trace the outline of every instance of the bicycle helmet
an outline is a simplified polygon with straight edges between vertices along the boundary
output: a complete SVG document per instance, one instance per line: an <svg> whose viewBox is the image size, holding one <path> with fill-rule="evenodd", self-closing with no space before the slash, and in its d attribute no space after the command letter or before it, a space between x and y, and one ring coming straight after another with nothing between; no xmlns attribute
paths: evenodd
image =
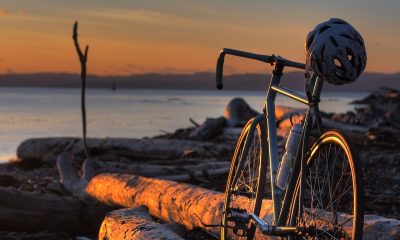
<svg viewBox="0 0 400 240"><path fill-rule="evenodd" d="M315 29L308 33L305 44L305 49L307 57L307 65L320 77L324 79L328 82L335 85L340 85L353 82L358 78L365 68L367 60L365 45L361 36L356 29L344 20L336 18L331 18L331 19L316 26Z"/></svg>

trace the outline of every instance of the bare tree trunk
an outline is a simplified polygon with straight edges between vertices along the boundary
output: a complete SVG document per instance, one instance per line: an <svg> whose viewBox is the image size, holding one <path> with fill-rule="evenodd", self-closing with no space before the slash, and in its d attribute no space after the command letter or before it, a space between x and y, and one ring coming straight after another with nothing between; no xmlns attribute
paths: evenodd
<svg viewBox="0 0 400 240"><path fill-rule="evenodd" d="M112 212L108 213L101 226L98 239L117 240L131 239L146 240L162 239L167 240L184 240L182 238L172 231L167 227L161 224L154 222L150 215L149 215L147 207L143 206L139 206L139 207L131 209L124 209L116 210Z"/></svg>

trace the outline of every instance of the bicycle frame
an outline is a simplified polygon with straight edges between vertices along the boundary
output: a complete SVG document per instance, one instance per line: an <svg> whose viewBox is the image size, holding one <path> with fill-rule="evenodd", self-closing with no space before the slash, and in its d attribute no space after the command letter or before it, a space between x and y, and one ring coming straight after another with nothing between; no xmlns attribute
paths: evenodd
<svg viewBox="0 0 400 240"><path fill-rule="evenodd" d="M303 179L305 168L305 159L303 158L308 148L306 140L313 125L310 122L314 116L319 116L319 111L318 104L323 83L323 79L319 78L314 75L306 81L306 92L307 96L303 96L289 89L280 86L281 78L283 74L283 70L285 66L294 67L300 69L305 69L305 64L290 61L278 56L274 56L262 55L230 49L223 49L220 53L217 64L217 89L223 89L222 81L224 58L226 54L252 59L275 65L268 88L264 108L264 113L254 119L253 124L254 126L261 121L267 121L267 131L269 156L271 183L273 206L274 225L279 226L284 226L289 213L290 214L295 214L296 210L292 209L290 213L289 211L292 201L299 201L301 207L303 183ZM304 120L302 140L297 153L291 177L289 179L285 193L275 185L279 162L277 139L277 125L275 111L275 101L277 93L285 96L302 103L309 107ZM286 235L294 233L295 229L284 227L279 230L279 235ZM299 199L293 199L293 194L298 190ZM316 117L320 127L320 119Z"/></svg>

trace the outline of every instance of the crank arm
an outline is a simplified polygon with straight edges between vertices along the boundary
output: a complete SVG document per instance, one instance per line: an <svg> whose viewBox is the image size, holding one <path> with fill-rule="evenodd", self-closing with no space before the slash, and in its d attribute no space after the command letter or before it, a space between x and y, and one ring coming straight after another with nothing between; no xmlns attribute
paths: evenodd
<svg viewBox="0 0 400 240"><path fill-rule="evenodd" d="M255 222L256 227L260 230L263 235L276 236L286 236L298 234L299 230L297 227L276 226L275 226L264 221L257 216L253 213L248 216Z"/></svg>

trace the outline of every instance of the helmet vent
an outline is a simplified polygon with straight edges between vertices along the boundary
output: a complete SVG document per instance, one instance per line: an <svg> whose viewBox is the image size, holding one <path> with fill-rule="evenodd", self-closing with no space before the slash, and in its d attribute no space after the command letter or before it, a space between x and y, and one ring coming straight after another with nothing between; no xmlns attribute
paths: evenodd
<svg viewBox="0 0 400 240"><path fill-rule="evenodd" d="M319 34L323 33L325 31L331 27L332 26L327 26L329 25L321 27L320 31L319 29Z"/></svg>
<svg viewBox="0 0 400 240"><path fill-rule="evenodd" d="M351 54L347 54L347 57L350 62L353 62L353 56Z"/></svg>
<svg viewBox="0 0 400 240"><path fill-rule="evenodd" d="M338 47L338 43L334 37L330 36L330 39L334 46L337 47Z"/></svg>
<svg viewBox="0 0 400 240"><path fill-rule="evenodd" d="M347 58L351 63L353 65L355 65L355 62L354 55L351 49L350 48L346 48Z"/></svg>
<svg viewBox="0 0 400 240"><path fill-rule="evenodd" d="M334 63L336 66L336 67L341 69L342 67L342 65L340 61L336 58L334 58Z"/></svg>
<svg viewBox="0 0 400 240"><path fill-rule="evenodd" d="M339 35L350 40L354 40L352 37L346 34L341 34Z"/></svg>

